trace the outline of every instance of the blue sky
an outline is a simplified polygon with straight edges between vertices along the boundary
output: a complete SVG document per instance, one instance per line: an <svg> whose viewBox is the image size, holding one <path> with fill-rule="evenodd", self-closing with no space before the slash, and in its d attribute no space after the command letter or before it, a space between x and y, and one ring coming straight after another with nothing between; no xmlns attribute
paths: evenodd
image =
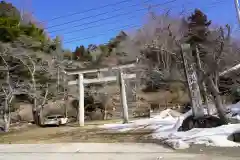
<svg viewBox="0 0 240 160"><path fill-rule="evenodd" d="M159 4L171 1L172 0L151 0L145 4L146 0L130 0L127 2L105 8L101 8L101 6L119 2L123 0L70 0L66 1L60 0L6 0L12 3L19 8L24 8L28 11L33 13L35 18L40 21L44 21L44 25L50 33L51 37L58 35L62 37L65 48L73 49L77 46L82 45L106 43L111 38L115 36L123 27L126 31L133 30L132 25L139 25L143 24L146 18L147 10L135 12L135 10L138 10L149 5ZM235 29L237 26L236 12L234 6L234 0L176 0L176 2L172 2L153 9L157 12L161 12L165 9L171 9L174 14L177 15L184 9L188 11L195 8L198 8L204 11L213 22L217 24L227 24L234 25ZM92 8L100 8L95 10L84 13L53 20L53 18L66 15L77 12L82 12ZM85 24L102 19L125 13L132 12L131 14L120 16L106 20L89 24ZM74 20L78 20L78 21L64 25L60 25ZM109 12L96 17L95 15L99 14ZM138 6L128 7L138 3ZM92 18L82 18L92 16ZM100 34L104 34L101 36L95 36ZM72 39L76 39L71 44ZM109 32L112 29L117 29Z"/></svg>

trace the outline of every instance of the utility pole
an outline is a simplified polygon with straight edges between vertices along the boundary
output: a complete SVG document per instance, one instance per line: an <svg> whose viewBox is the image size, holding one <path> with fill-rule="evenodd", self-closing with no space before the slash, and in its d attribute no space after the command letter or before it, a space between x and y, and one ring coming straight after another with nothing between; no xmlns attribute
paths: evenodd
<svg viewBox="0 0 240 160"><path fill-rule="evenodd" d="M237 16L239 24L240 24L240 13L239 4L238 0L234 0L235 4L236 12L237 12Z"/></svg>

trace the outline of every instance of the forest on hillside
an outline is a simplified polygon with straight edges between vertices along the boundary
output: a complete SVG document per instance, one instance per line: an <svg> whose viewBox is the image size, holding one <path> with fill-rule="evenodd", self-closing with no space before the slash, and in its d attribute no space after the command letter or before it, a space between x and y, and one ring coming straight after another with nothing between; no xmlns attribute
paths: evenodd
<svg viewBox="0 0 240 160"><path fill-rule="evenodd" d="M220 117L227 122L222 109L222 101L223 96L231 97L229 101L233 101L239 97L237 90L239 84L238 75L233 75L220 78L219 73L239 63L240 59L239 49L240 45L238 39L232 37L232 28L228 25L224 26L212 27L212 23L203 12L197 9L188 17L180 18L175 18L169 13L158 15L149 12L149 21L133 34L129 35L123 31L114 37L106 44L97 45L89 44L87 48L80 44L73 52L63 47L60 37L52 38L49 37L46 30L28 16L21 15L20 11L10 3L1 0L0 5L0 61L0 89L1 117L4 130L8 131L11 120L10 113L15 111L14 104L18 101L23 99L32 105L32 113L35 124L39 125L41 117L40 113L43 106L47 104L49 100L64 100L68 99L68 89L67 82L69 78L62 72L67 68L80 68L108 64L108 62L116 60L116 64L130 60L137 60L138 67L134 70L139 76L137 79L142 92L156 92L161 89L165 89L175 93L181 90L188 92L186 89L186 81L181 54L183 44L190 44L192 52L193 62L202 66L196 65L197 72L202 96L205 102L209 99L216 104ZM178 82L181 84L173 86L168 82ZM204 90L203 81L206 86L206 90Z"/></svg>

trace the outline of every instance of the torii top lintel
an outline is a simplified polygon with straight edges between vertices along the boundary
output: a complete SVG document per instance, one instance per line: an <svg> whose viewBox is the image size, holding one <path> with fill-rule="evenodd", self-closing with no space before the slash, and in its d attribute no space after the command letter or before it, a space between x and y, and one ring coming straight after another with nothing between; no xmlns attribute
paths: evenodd
<svg viewBox="0 0 240 160"><path fill-rule="evenodd" d="M103 71L114 70L126 68L130 68L135 67L135 65L136 61L130 61L128 62L119 64L115 66L110 67L104 66L95 66L86 68L74 69L65 69L66 74L69 75L74 75L78 74L91 73Z"/></svg>

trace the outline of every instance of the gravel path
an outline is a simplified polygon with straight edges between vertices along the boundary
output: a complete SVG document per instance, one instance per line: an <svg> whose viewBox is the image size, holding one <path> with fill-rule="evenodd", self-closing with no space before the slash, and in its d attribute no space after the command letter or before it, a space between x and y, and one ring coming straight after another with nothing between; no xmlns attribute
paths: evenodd
<svg viewBox="0 0 240 160"><path fill-rule="evenodd" d="M229 148L225 147L215 147L207 146L207 147L203 145L192 145L190 148L182 150L177 150L178 153L187 153L204 154L210 155L225 156L238 157L240 158L240 147Z"/></svg>
<svg viewBox="0 0 240 160"><path fill-rule="evenodd" d="M158 145L152 144L130 143L120 143L116 144L102 143L65 143L59 143L57 144L18 144L0 145L0 160L16 160L16 158L19 160L31 159L40 160L64 160L69 159L73 160L78 159L90 160L94 159L103 160L120 160L124 159L135 160L190 160L192 159L197 160L209 159L214 160L240 160L240 158L234 157L227 157L215 155L198 154L180 153L164 147Z"/></svg>

